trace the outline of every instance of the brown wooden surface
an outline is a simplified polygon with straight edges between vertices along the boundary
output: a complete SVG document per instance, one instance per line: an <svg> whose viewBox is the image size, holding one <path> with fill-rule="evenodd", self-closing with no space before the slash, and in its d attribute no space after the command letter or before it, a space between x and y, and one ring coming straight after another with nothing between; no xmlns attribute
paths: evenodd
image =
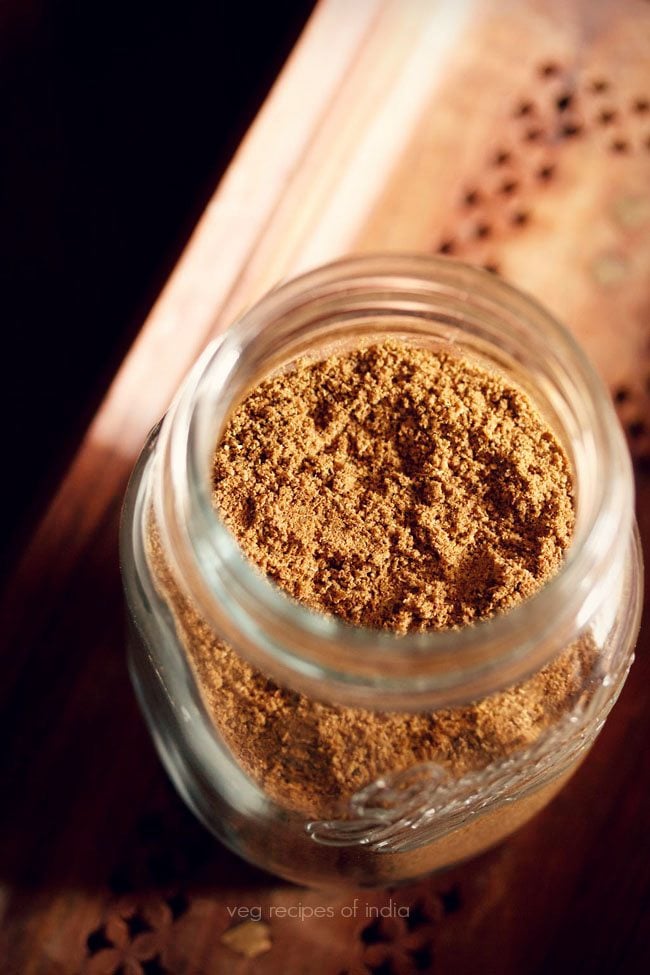
<svg viewBox="0 0 650 975"><path fill-rule="evenodd" d="M613 388L638 457L648 454L650 181L650 4L642 0L579 2L473 3L326 0L322 3L217 192L181 261L120 371L72 467L22 558L3 603L3 823L0 835L1 971L53 975L79 973L358 972L644 972L650 970L650 699L649 635L644 629L630 679L598 743L575 778L545 812L506 843L478 860L409 888L360 895L357 917L344 917L355 898L300 891L248 867L210 838L185 810L163 776L137 711L126 675L116 543L117 520L126 478L147 429L160 416L185 369L207 338L280 277L348 251L391 249L447 250L486 264L538 295L572 326ZM304 920L276 917L259 929L261 953L250 959L221 940L237 907L295 907L300 905L330 907L333 917ZM639 513L646 554L650 551L650 476L639 468ZM411 917L373 924L365 907L390 903L411 908Z"/></svg>

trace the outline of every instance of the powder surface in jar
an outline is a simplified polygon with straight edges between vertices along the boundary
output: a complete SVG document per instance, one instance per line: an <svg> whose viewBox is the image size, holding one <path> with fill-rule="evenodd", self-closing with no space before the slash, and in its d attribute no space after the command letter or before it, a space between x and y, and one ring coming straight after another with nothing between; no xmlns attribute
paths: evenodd
<svg viewBox="0 0 650 975"><path fill-rule="evenodd" d="M232 415L213 456L214 503L251 562L285 592L317 612L333 614L350 623L405 633L466 625L508 610L535 592L559 567L573 530L574 510L569 463L560 444L528 396L501 376L461 356L388 342L314 362L304 361L254 387ZM166 593L211 716L240 765L279 804L313 818L340 812L342 800L381 775L425 761L436 762L455 776L483 767L533 743L572 706L589 685L596 655L592 640L585 636L525 682L469 705L426 713L384 713L318 702L278 686L215 636L173 578L152 523L149 542L159 587Z"/></svg>
<svg viewBox="0 0 650 975"><path fill-rule="evenodd" d="M574 518L570 469L565 454L543 418L525 394L491 371L449 354L387 343L312 363L302 362L291 372L268 379L252 391L231 418L214 458L214 502L248 557L286 593L315 610L336 615L350 623L400 632L436 629L467 624L508 609L532 593L556 571L571 536Z"/></svg>

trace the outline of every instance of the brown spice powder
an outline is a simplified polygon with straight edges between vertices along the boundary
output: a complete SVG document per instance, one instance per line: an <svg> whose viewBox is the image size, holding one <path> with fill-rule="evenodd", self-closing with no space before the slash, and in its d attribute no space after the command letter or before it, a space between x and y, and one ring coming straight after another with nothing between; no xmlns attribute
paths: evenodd
<svg viewBox="0 0 650 975"><path fill-rule="evenodd" d="M253 390L231 419L214 459L214 502L249 558L288 594L315 610L335 614L352 624L405 632L465 625L508 609L537 590L556 570L571 536L574 518L570 469L561 446L529 399L494 373L451 355L387 343L313 364L301 363L293 372L270 379Z"/></svg>
<svg viewBox="0 0 650 975"><path fill-rule="evenodd" d="M232 415L214 457L214 503L252 562L288 594L316 611L337 615L351 624L408 632L466 625L509 609L536 591L557 570L573 530L574 514L570 468L561 445L527 395L497 374L462 357L389 342L315 362L304 362L259 384ZM166 594L213 720L241 766L278 803L312 818L333 815L344 799L379 776L424 761L436 762L457 776L486 765L532 743L573 705L588 683L595 655L591 639L579 640L526 682L470 705L418 714L376 712L321 703L277 686L216 638L171 577L154 527L149 538L159 586Z"/></svg>

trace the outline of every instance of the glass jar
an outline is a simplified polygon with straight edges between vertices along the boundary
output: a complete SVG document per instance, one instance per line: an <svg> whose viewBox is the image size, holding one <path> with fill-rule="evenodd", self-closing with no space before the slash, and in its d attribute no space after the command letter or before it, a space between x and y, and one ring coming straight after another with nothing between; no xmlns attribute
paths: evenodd
<svg viewBox="0 0 650 975"><path fill-rule="evenodd" d="M607 392L571 336L536 303L489 273L441 257L393 256L346 259L308 273L273 290L205 350L185 380L166 416L151 434L135 468L125 500L121 536L122 571L130 619L129 662L135 690L162 760L183 798L210 830L241 856L290 880L313 885L382 885L410 879L470 857L509 834L548 802L587 753L622 687L631 662L640 613L641 559L633 512L633 482L628 452ZM230 412L259 380L305 356L318 358L371 339L388 337L429 348L451 347L503 374L526 391L564 446L573 469L577 519L572 543L558 573L533 596L509 612L471 627L403 636L355 627L310 611L286 597L249 564L211 503L211 459ZM288 689L307 710L323 702L353 714L446 711L477 701L489 709L496 693L528 680L580 640L588 640L593 664L581 690L561 714L548 714L540 733L496 759L457 776L432 761L397 770L391 767L353 794L338 797L334 807L308 808L299 800L304 758L300 728L286 729L287 793L279 796L256 772L246 747L251 720L243 697L234 724L242 730L235 743L222 724L227 699L202 679L212 654L224 652L257 680Z"/></svg>

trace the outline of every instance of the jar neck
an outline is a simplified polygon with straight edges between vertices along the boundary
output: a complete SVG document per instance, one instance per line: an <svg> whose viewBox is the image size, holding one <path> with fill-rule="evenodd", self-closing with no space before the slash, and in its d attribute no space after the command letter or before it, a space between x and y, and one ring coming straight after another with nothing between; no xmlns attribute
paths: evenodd
<svg viewBox="0 0 650 975"><path fill-rule="evenodd" d="M304 275L272 291L206 349L181 388L161 428L152 482L155 511L174 572L217 635L264 672L293 689L346 704L397 709L430 709L482 697L539 669L587 626L621 576L633 518L633 491L629 455L607 392L572 337L535 302L486 272L441 258L388 256L344 260ZM347 625L332 617L316 614L285 596L249 564L211 502L212 454L232 410L259 380L304 355L317 357L357 346L360 341L390 337L424 346L453 346L503 373L527 391L564 445L574 470L576 522L573 540L560 570L537 594L507 613L470 627L402 636Z"/></svg>

